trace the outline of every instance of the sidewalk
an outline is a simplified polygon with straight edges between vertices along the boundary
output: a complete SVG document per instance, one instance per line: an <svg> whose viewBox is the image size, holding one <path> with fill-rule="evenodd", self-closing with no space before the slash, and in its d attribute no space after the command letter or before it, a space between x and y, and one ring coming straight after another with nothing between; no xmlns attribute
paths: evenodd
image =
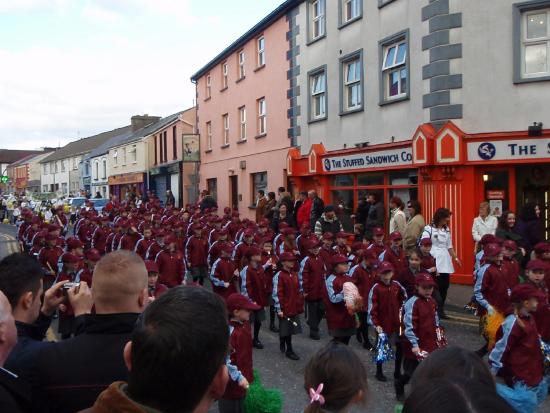
<svg viewBox="0 0 550 413"><path fill-rule="evenodd" d="M473 294L473 286L460 285L456 284L451 284L450 289L449 287L446 303L447 314L452 317L459 317L459 319L465 319L469 322L477 324L479 320L479 318L473 315L471 312L464 310L464 306L470 302Z"/></svg>

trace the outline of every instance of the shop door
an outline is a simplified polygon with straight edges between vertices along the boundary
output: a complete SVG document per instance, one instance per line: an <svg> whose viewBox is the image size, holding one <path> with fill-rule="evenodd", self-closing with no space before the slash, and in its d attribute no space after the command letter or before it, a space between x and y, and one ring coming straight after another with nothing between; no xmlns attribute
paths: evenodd
<svg viewBox="0 0 550 413"><path fill-rule="evenodd" d="M167 180L165 175L160 175L155 178L155 189L156 195L158 198L162 203L163 206L166 200Z"/></svg>
<svg viewBox="0 0 550 413"><path fill-rule="evenodd" d="M483 193L483 197L479 202L486 200L489 202L490 206L491 214L497 217L501 216L503 212L508 210L513 207L511 203L513 199L512 195L515 189L510 184L511 175L514 173L508 169L492 169L483 171L482 176L484 190Z"/></svg>
<svg viewBox="0 0 550 413"><path fill-rule="evenodd" d="M541 213L541 219L543 223L544 233L545 239L549 239L550 231L550 213L549 209L550 183L550 171L546 168L537 165L526 167L518 167L516 170L518 214L526 203L533 203L539 206Z"/></svg>
<svg viewBox="0 0 550 413"><path fill-rule="evenodd" d="M230 176L230 191L231 207L234 209L238 209L238 176L234 175L235 176Z"/></svg>
<svg viewBox="0 0 550 413"><path fill-rule="evenodd" d="M170 189L175 199L175 206L177 207L181 206L179 204L180 195L179 184L179 174L174 174L170 175L170 177L171 182L170 183Z"/></svg>

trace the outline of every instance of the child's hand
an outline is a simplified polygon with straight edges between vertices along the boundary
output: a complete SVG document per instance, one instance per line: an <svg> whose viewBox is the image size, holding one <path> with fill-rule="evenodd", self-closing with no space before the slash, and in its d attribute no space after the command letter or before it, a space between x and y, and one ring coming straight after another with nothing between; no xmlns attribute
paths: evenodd
<svg viewBox="0 0 550 413"><path fill-rule="evenodd" d="M487 311L489 315L493 315L495 312L494 308L491 306L489 306L487 310Z"/></svg>
<svg viewBox="0 0 550 413"><path fill-rule="evenodd" d="M283 312L281 311L280 310L277 314L279 318L283 318Z"/></svg>
<svg viewBox="0 0 550 413"><path fill-rule="evenodd" d="M413 347L411 350L415 355L419 353L420 352L420 348L417 346Z"/></svg>
<svg viewBox="0 0 550 413"><path fill-rule="evenodd" d="M378 334L382 334L383 332L383 328L381 326L377 326L376 329L376 330Z"/></svg>
<svg viewBox="0 0 550 413"><path fill-rule="evenodd" d="M224 285L225 288L229 288L230 284L227 282L225 282Z"/></svg>
<svg viewBox="0 0 550 413"><path fill-rule="evenodd" d="M236 269L233 274L236 276L239 276L239 271Z"/></svg>
<svg viewBox="0 0 550 413"><path fill-rule="evenodd" d="M239 386L247 390L249 387L249 383L245 377L243 377L239 382Z"/></svg>

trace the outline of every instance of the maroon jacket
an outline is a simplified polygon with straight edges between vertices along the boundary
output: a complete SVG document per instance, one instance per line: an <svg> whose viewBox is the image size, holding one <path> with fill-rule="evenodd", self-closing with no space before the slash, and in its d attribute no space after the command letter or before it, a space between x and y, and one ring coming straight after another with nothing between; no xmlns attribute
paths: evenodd
<svg viewBox="0 0 550 413"><path fill-rule="evenodd" d="M163 294L168 291L168 287L165 285L159 282L157 282L154 287L148 287L149 295L149 297L157 298Z"/></svg>
<svg viewBox="0 0 550 413"><path fill-rule="evenodd" d="M93 277L93 273L91 272L89 268L85 267L78 271L76 277L78 279L81 281L85 281L88 285L90 288L92 285Z"/></svg>
<svg viewBox="0 0 550 413"><path fill-rule="evenodd" d="M415 279L417 271L415 271L409 267L397 275L396 281L397 281L405 288L408 297L412 297L415 293L416 290L415 285Z"/></svg>
<svg viewBox="0 0 550 413"><path fill-rule="evenodd" d="M482 310L486 311L487 307L487 303L501 313L506 315L511 310L510 293L511 289L508 285L508 280L502 270L502 266L495 264L491 264L487 266L483 265L478 271L474 291L477 302L483 307Z"/></svg>
<svg viewBox="0 0 550 413"><path fill-rule="evenodd" d="M243 399L246 395L246 390L238 385L238 381L244 376L250 384L253 380L253 356L250 324L247 322L243 323L231 320L229 323L230 337L229 343L230 351L230 356L228 362L228 369L230 373L230 378L227 384L224 395L221 398L228 399Z"/></svg>
<svg viewBox="0 0 550 413"><path fill-rule="evenodd" d="M81 242L87 246L91 239L91 234L92 232L90 226L83 223L82 224L78 226L78 230L76 235Z"/></svg>
<svg viewBox="0 0 550 413"><path fill-rule="evenodd" d="M384 256L383 260L392 264L395 270L394 274L397 276L406 270L408 265L407 259L403 248L400 248L397 253L390 246L384 250Z"/></svg>
<svg viewBox="0 0 550 413"><path fill-rule="evenodd" d="M238 243L236 247L234 248L233 253L232 259L234 260L235 266L240 271L246 263L243 266L243 259L245 256L247 249L253 245L254 244L249 244L243 241Z"/></svg>
<svg viewBox="0 0 550 413"><path fill-rule="evenodd" d="M159 279L162 283L171 288L182 284L184 277L185 268L182 257L180 252L176 251L171 253L167 250L162 250L156 255L155 261L159 268Z"/></svg>
<svg viewBox="0 0 550 413"><path fill-rule="evenodd" d="M58 269L58 264L59 258L64 252L62 248L56 246L52 248L48 247L44 247L39 251L38 258L39 263L48 271L53 270L57 275Z"/></svg>
<svg viewBox="0 0 550 413"><path fill-rule="evenodd" d="M141 238L140 234L136 233L131 234L127 233L122 236L120 240L119 249L130 251L134 251L137 243L140 239Z"/></svg>
<svg viewBox="0 0 550 413"><path fill-rule="evenodd" d="M112 245L113 247L113 241L117 233L113 232L112 232L108 234L105 243L105 247L104 251L105 253L109 253L113 251Z"/></svg>
<svg viewBox="0 0 550 413"><path fill-rule="evenodd" d="M502 265L503 270L506 274L507 282L510 289L519 284L520 268L518 261L513 257L507 258L509 257L504 257Z"/></svg>
<svg viewBox="0 0 550 413"><path fill-rule="evenodd" d="M264 308L268 303L266 292L270 289L267 283L268 280L265 274L263 267L259 264L258 268L253 268L250 264L241 269L241 293L257 304Z"/></svg>
<svg viewBox="0 0 550 413"><path fill-rule="evenodd" d="M325 282L326 284L327 296L325 303L327 325L329 330L348 329L354 329L356 326L355 317L349 314L345 305L343 290L343 284L346 282L353 282L353 280L348 274L342 273L344 274L332 274L327 277Z"/></svg>
<svg viewBox="0 0 550 413"><path fill-rule="evenodd" d="M208 247L206 238L203 237L199 238L194 235L192 235L188 240L185 247L185 258L186 264L188 268L203 266L207 266L207 257Z"/></svg>
<svg viewBox="0 0 550 413"><path fill-rule="evenodd" d="M543 377L543 358L540 346L539 334L533 317L518 317L513 314L509 314L497 332L495 346L489 356L489 361L492 371L502 377L509 386L513 386L515 382L522 381L529 387L536 386L540 383ZM519 324L520 319L523 325Z"/></svg>
<svg viewBox="0 0 550 413"><path fill-rule="evenodd" d="M278 259L276 255L269 255L262 250L262 261L261 261L264 271L266 278L267 287L269 291L266 291L266 296L267 294L268 299L272 297L273 283L273 279L275 274L275 270L273 269L273 265L268 265L267 263L271 258L271 262L277 265Z"/></svg>
<svg viewBox="0 0 550 413"><path fill-rule="evenodd" d="M102 254L106 253L106 249L107 241L111 232L106 228L99 226L94 231L92 235L92 241L91 246L96 249ZM111 239L112 241L112 236Z"/></svg>
<svg viewBox="0 0 550 413"><path fill-rule="evenodd" d="M233 261L231 258L219 257L213 264L210 273L210 279L213 286L213 291L219 295L225 300L230 295L237 292L237 288L236 286L239 277L235 275L236 268ZM229 283L229 287L225 288L225 283Z"/></svg>
<svg viewBox="0 0 550 413"><path fill-rule="evenodd" d="M435 258L429 253L426 255L421 254L421 263L420 265L422 270L427 272L431 274L434 278L436 276L435 272L431 273L429 270L436 267L436 263ZM438 270L433 270L436 271Z"/></svg>
<svg viewBox="0 0 550 413"><path fill-rule="evenodd" d="M143 237L137 241L134 251L145 260L146 258L147 252L150 246L155 242L154 240L150 238L147 239Z"/></svg>
<svg viewBox="0 0 550 413"><path fill-rule="evenodd" d="M380 245L373 243L369 245L369 246L367 249L374 251L377 257L379 257L386 248L386 247L384 244Z"/></svg>
<svg viewBox="0 0 550 413"><path fill-rule="evenodd" d="M526 282L536 287L544 298L544 301L539 297L539 302L536 311L532 315L536 323L538 331L544 341L548 343L550 340L550 311L549 296L549 292L544 281L540 284L536 284L529 281Z"/></svg>
<svg viewBox="0 0 550 413"><path fill-rule="evenodd" d="M19 226L17 233L17 239L20 241L24 241L24 235L26 231L31 225L31 223L26 221Z"/></svg>
<svg viewBox="0 0 550 413"><path fill-rule="evenodd" d="M284 317L292 317L303 313L304 309L304 300L297 272L289 272L285 270L281 270L274 275L273 282L273 291L272 296L274 303L275 311L282 311Z"/></svg>
<svg viewBox="0 0 550 413"><path fill-rule="evenodd" d="M373 271L370 271L364 267L362 263L361 263L351 268L349 273L357 287L360 295L363 299L364 305L365 306L364 310L367 311L367 303L370 291L376 282L376 277Z"/></svg>
<svg viewBox="0 0 550 413"><path fill-rule="evenodd" d="M328 265L331 261L333 256L336 254L335 250L331 248L329 249L322 247L320 250L320 255L325 263Z"/></svg>
<svg viewBox="0 0 550 413"><path fill-rule="evenodd" d="M154 241L153 241L149 247L146 253L146 259L148 260L152 260L154 261L158 253L163 250L163 248L158 242Z"/></svg>
<svg viewBox="0 0 550 413"><path fill-rule="evenodd" d="M327 272L323 258L319 255L315 256L310 254L301 261L299 275L302 282L304 294L307 301L313 301L320 300L326 297L325 277Z"/></svg>
<svg viewBox="0 0 550 413"><path fill-rule="evenodd" d="M373 286L370 292L368 302L369 324L375 326L381 326L386 334L399 333L401 325L400 317L401 309L407 297L405 289L396 280L391 280L390 284L386 285L380 281Z"/></svg>
<svg viewBox="0 0 550 413"><path fill-rule="evenodd" d="M402 345L404 357L416 360L416 356L412 352L412 347L418 346L422 350L430 353L437 349L437 336L436 329L439 325L439 320L437 314L437 305L434 299L430 296L428 299L415 295L406 302L403 315L403 324L404 326L402 338Z"/></svg>
<svg viewBox="0 0 550 413"><path fill-rule="evenodd" d="M115 251L119 249L120 247L120 241L124 234L122 233L115 233L114 237L112 238L111 247L111 251Z"/></svg>

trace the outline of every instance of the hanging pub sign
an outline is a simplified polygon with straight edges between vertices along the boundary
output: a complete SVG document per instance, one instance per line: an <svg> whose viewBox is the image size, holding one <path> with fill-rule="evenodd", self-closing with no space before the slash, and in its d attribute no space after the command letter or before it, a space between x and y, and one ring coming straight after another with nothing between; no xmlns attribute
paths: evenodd
<svg viewBox="0 0 550 413"><path fill-rule="evenodd" d="M184 134L183 137L183 162L200 162L200 139L199 135L195 134Z"/></svg>
<svg viewBox="0 0 550 413"><path fill-rule="evenodd" d="M406 148L390 149L386 150L367 152L356 154L329 157L323 158L323 170L326 172L331 172L347 170L351 170L390 167L412 165L413 156L411 147Z"/></svg>

